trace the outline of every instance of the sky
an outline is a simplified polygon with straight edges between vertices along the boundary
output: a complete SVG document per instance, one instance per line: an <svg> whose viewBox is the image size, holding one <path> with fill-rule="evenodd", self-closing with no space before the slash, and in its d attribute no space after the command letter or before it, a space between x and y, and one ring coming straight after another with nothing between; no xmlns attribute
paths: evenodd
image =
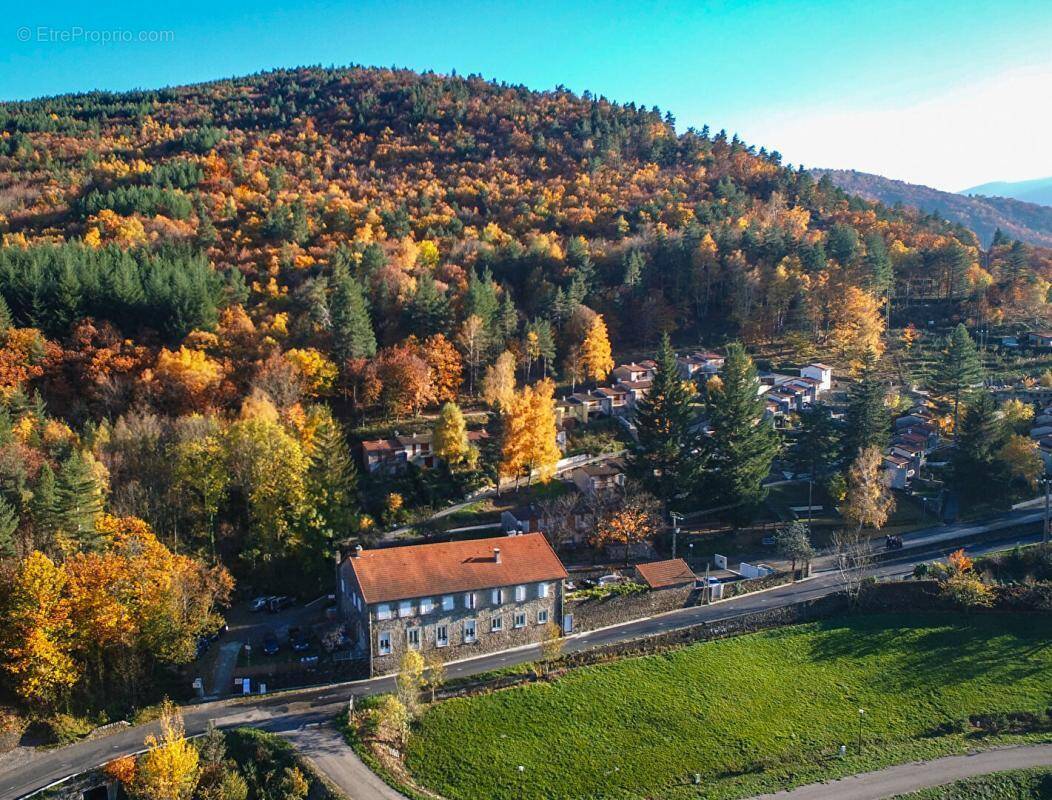
<svg viewBox="0 0 1052 800"><path fill-rule="evenodd" d="M137 2L49 0L43 3L9 3L0 33L0 100L12 100L94 89L158 88L302 64L396 66L447 73L454 70L541 89L559 86L672 111L680 129L707 124L782 153L785 161L812 167L850 168L955 191L988 181L1052 177L1052 0L693 0L625 3L584 0L534 0L518 3L434 0L354 0L347 2L296 0Z"/></svg>

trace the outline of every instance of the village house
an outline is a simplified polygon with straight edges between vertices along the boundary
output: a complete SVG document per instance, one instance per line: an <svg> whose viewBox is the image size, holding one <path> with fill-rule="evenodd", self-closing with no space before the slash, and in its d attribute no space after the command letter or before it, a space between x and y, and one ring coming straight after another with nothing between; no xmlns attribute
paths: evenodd
<svg viewBox="0 0 1052 800"><path fill-rule="evenodd" d="M612 378L615 382L626 381L630 382L651 379L654 377L655 371L654 367L632 362L634 363L624 364L615 367L610 373Z"/></svg>
<svg viewBox="0 0 1052 800"><path fill-rule="evenodd" d="M903 490L907 488L915 473L910 460L901 456L888 454L884 456L884 482L890 488Z"/></svg>
<svg viewBox="0 0 1052 800"><path fill-rule="evenodd" d="M637 381L621 382L617 385L627 393L627 404L630 409L634 409L638 405L639 401L643 399L649 391L652 385L652 379L646 379Z"/></svg>
<svg viewBox="0 0 1052 800"><path fill-rule="evenodd" d="M693 379L700 377L707 377L717 374L724 364L724 357L714 353L706 352L697 352L684 356L676 358L682 378Z"/></svg>
<svg viewBox="0 0 1052 800"><path fill-rule="evenodd" d="M433 434L429 431L413 434L400 434L396 431L392 438L363 441L361 445L362 462L365 470L371 473L395 474L402 472L411 464L421 468L431 468L438 465L441 461L432 451L432 442ZM468 442L477 447L489 436L485 429L467 432Z"/></svg>
<svg viewBox="0 0 1052 800"><path fill-rule="evenodd" d="M622 463L616 459L610 460L583 466L573 471L571 478L577 488L583 495L592 496L603 494L618 490L625 485L626 477Z"/></svg>
<svg viewBox="0 0 1052 800"><path fill-rule="evenodd" d="M339 563L339 608L350 630L367 653L370 677L395 672L407 650L417 650L450 661L539 642L546 638L549 623L561 624L566 570L543 535L534 533L513 536L366 550L359 548Z"/></svg>
<svg viewBox="0 0 1052 800"><path fill-rule="evenodd" d="M800 373L801 377L811 379L817 382L818 386L817 394L821 394L830 391L832 387L832 382L833 368L822 363L811 363L800 369Z"/></svg>
<svg viewBox="0 0 1052 800"><path fill-rule="evenodd" d="M599 399L599 411L606 416L616 416L625 413L629 406L629 391L620 385L609 387L603 387L597 388L593 395Z"/></svg>

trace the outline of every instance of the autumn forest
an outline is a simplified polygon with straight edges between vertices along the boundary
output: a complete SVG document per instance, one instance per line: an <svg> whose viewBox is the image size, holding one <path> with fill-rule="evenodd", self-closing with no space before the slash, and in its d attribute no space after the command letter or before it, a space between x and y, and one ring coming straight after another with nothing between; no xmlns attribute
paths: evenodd
<svg viewBox="0 0 1052 800"><path fill-rule="evenodd" d="M0 105L0 566L4 692L35 708L98 707L115 685L133 698L156 670L192 659L197 638L214 630L234 588L266 590L281 575L286 590L313 597L329 591L334 550L343 540L369 540L405 519L405 506L455 497L497 476L553 461L525 440L553 431L552 398L603 379L619 357L653 355L666 333L677 346L778 345L851 371L885 350L889 311L902 296L938 301L957 319L1039 325L1048 322L1052 253L999 238L985 251L971 231L932 216L863 201L720 130L677 130L672 113L563 91L539 92L478 78L378 69L307 68L156 91L71 95ZM405 487L361 473L353 447L371 431L391 431L402 420L442 415L451 431L467 425L454 405L497 409L478 448L442 441L451 468Z"/></svg>

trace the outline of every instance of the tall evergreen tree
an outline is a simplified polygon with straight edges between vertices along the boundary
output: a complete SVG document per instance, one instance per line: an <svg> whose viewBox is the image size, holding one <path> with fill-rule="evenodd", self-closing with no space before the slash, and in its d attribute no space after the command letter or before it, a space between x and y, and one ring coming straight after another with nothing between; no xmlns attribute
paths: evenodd
<svg viewBox="0 0 1052 800"><path fill-rule="evenodd" d="M16 511L4 498L0 496L0 558L13 556L16 552L15 543L15 533L18 527L19 519Z"/></svg>
<svg viewBox="0 0 1052 800"><path fill-rule="evenodd" d="M649 393L637 404L634 420L637 431L636 441L628 448L627 472L648 491L668 505L678 496L692 491L697 487L704 461L700 432L695 428L694 393L689 383L683 380L667 333L662 339L656 358L657 368Z"/></svg>
<svg viewBox="0 0 1052 800"><path fill-rule="evenodd" d="M932 379L932 386L935 393L943 398L943 402L952 412L956 439L959 420L959 408L961 399L980 382L982 374L981 363L974 343L963 324L958 324L946 341L945 347Z"/></svg>
<svg viewBox="0 0 1052 800"><path fill-rule="evenodd" d="M998 410L997 403L987 391L975 392L962 415L952 462L955 487L963 498L1003 499L1007 494L1009 479L1006 469L997 462L997 455L1008 439L1009 431Z"/></svg>
<svg viewBox="0 0 1052 800"><path fill-rule="evenodd" d="M78 451L74 451L60 466L56 483L56 510L62 534L81 551L89 551L97 549L100 543L96 527L96 520L102 509L102 501L100 487L89 463Z"/></svg>
<svg viewBox="0 0 1052 800"><path fill-rule="evenodd" d="M335 270L332 280L333 289L330 304L330 313L335 353L341 362L354 358L370 358L375 355L377 347L376 339L370 318L367 304L360 285L351 276L347 268Z"/></svg>
<svg viewBox="0 0 1052 800"><path fill-rule="evenodd" d="M780 445L780 438L770 421L764 418L765 402L757 392L758 382L756 368L741 344L735 343L729 346L720 376L723 386L709 396L709 420L714 432L709 440L713 478L722 502L737 505L743 515L764 499L765 491L762 482L768 475Z"/></svg>
<svg viewBox="0 0 1052 800"><path fill-rule="evenodd" d="M332 558L336 541L345 538L354 530L359 508L356 494L357 474L347 443L338 422L327 416L318 427L307 473L308 493L318 517L318 525L311 543L313 560L323 568Z"/></svg>
<svg viewBox="0 0 1052 800"><path fill-rule="evenodd" d="M790 452L792 462L798 471L806 471L817 480L832 472L838 464L842 451L842 430L832 415L828 406L822 403L816 403L800 411L800 423L798 432Z"/></svg>
<svg viewBox="0 0 1052 800"><path fill-rule="evenodd" d="M60 524L58 509L57 484L55 475L49 464L45 462L41 468L35 484L32 489L32 497L29 504L30 515L34 537L34 548L46 551L52 550Z"/></svg>
<svg viewBox="0 0 1052 800"><path fill-rule="evenodd" d="M844 440L844 462L853 463L861 451L872 446L884 449L890 437L890 414L886 404L887 391L878 374L878 365L875 357L870 355L865 358L859 378L848 390L848 402Z"/></svg>
<svg viewBox="0 0 1052 800"><path fill-rule="evenodd" d="M425 273L418 279L417 288L406 310L408 327L408 332L422 338L439 333L446 334L450 327L452 316L448 298L439 288L430 274Z"/></svg>

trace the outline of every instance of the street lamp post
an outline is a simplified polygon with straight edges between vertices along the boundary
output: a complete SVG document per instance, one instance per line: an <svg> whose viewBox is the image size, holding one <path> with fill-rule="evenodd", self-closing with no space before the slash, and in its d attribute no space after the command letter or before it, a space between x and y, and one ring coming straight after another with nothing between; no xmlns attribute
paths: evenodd
<svg viewBox="0 0 1052 800"><path fill-rule="evenodd" d="M691 541L688 545L688 565L693 564L693 551L694 543Z"/></svg>
<svg viewBox="0 0 1052 800"><path fill-rule="evenodd" d="M859 719L858 742L858 751L860 755L862 754L863 738L863 722L865 711L862 707L858 709Z"/></svg>
<svg viewBox="0 0 1052 800"><path fill-rule="evenodd" d="M524 797L525 792L524 777L525 768L524 765L518 765L517 770L519 774L519 792L520 800Z"/></svg>

